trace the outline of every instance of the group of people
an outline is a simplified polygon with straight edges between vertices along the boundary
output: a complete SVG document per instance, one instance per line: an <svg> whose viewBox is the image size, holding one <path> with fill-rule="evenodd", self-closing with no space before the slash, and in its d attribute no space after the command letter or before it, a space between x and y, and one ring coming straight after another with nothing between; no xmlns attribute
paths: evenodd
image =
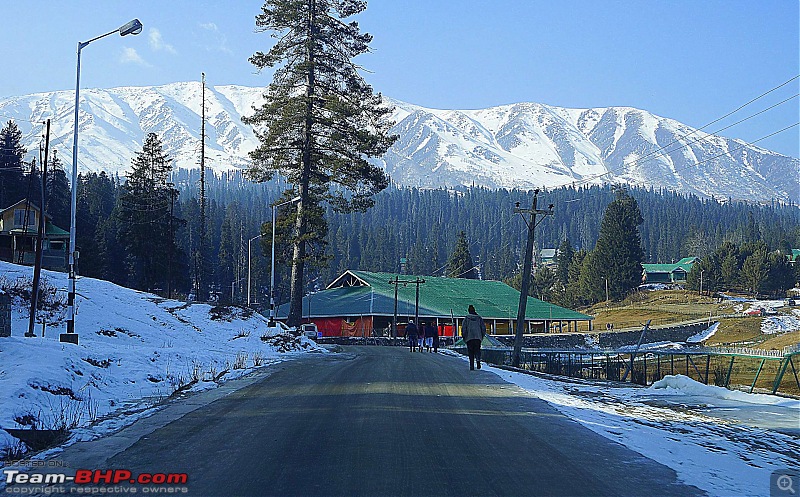
<svg viewBox="0 0 800 497"><path fill-rule="evenodd" d="M474 370L477 362L477 369L481 369L481 343L486 334L486 327L482 317L478 315L473 305L468 305L468 312L463 321L461 328L461 334L467 346L470 365L470 370ZM427 348L427 352L438 352L439 340L438 328L431 322L421 322L418 328L413 320L409 320L406 330L406 334L411 352L424 351L423 346Z"/></svg>
<svg viewBox="0 0 800 497"><path fill-rule="evenodd" d="M408 338L411 352L418 351L422 353L426 347L427 351L437 353L439 345L439 335L438 328L431 322L421 322L419 327L415 324L413 320L409 320L406 330L406 334Z"/></svg>

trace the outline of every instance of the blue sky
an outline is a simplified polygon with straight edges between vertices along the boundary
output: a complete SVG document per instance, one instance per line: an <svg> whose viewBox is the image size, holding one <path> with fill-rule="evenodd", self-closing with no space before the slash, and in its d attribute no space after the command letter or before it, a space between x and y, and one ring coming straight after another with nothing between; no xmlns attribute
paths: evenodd
<svg viewBox="0 0 800 497"><path fill-rule="evenodd" d="M388 96L427 107L469 109L525 101L577 108L616 106L637 107L699 128L800 73L800 2L793 0L680 0L664 1L622 0L370 0L367 11L354 18L374 37L373 52L356 60L370 72L364 75L374 88ZM117 34L93 43L82 51L81 88L152 85L197 79L205 71L208 85L231 84L267 86L270 74L257 74L246 59L256 51L269 49L269 34L255 32L254 18L262 4L259 0L59 1L4 2L0 19L0 44L4 47L6 67L0 77L0 97L74 88L76 43L110 31L136 17L145 25L142 35L120 38ZM797 97L784 104L720 134L752 141L800 121ZM713 131L799 93L800 83L796 80L708 129ZM799 158L797 127L757 144Z"/></svg>

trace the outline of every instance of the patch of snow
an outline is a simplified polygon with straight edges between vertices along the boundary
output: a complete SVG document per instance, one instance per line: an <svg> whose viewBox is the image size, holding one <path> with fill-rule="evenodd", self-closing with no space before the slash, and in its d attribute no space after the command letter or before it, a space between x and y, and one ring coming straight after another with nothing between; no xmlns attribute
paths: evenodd
<svg viewBox="0 0 800 497"><path fill-rule="evenodd" d="M788 399L772 395L760 394L753 394L711 385L706 385L686 376L680 375L667 376L651 385L649 389L654 393L675 394L701 396L713 399L724 399L748 404L775 405L787 407L800 410L800 400Z"/></svg>
<svg viewBox="0 0 800 497"><path fill-rule="evenodd" d="M780 334L800 330L800 320L798 317L786 315L779 315L777 316L768 316L763 319L761 325L761 332L764 334Z"/></svg>
<svg viewBox="0 0 800 497"><path fill-rule="evenodd" d="M682 349L683 345L682 344L669 341L644 343L639 346L638 351L641 352L645 352L649 350L670 349ZM636 345L627 345L617 348L617 352L628 353L638 350Z"/></svg>
<svg viewBox="0 0 800 497"><path fill-rule="evenodd" d="M686 339L686 343L700 343L705 341L715 334L719 326L720 322L716 322L706 329Z"/></svg>

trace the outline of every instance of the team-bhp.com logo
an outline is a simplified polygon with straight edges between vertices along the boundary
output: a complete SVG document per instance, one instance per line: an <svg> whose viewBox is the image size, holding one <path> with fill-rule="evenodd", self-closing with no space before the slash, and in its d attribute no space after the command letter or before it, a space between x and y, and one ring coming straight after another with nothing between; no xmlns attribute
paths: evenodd
<svg viewBox="0 0 800 497"><path fill-rule="evenodd" d="M158 486L173 485L186 485L188 481L188 475L184 473L142 473L134 474L130 471L125 469L103 470L95 470L81 469L77 470L74 476L69 476L63 473L29 473L6 468L5 472L6 493L15 493L8 491L14 488L9 485L38 485L49 486L75 484L80 490L83 486L112 485L116 486L129 484L138 485L150 485L156 487L142 487L142 492L157 492ZM80 491L76 492L72 491L68 493L86 493Z"/></svg>

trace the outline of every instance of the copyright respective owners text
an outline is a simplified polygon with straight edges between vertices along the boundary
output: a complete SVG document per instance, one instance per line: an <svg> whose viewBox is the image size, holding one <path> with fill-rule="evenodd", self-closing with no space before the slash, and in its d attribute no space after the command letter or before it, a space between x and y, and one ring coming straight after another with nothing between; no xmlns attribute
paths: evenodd
<svg viewBox="0 0 800 497"><path fill-rule="evenodd" d="M188 477L187 473L147 472L135 473L126 469L78 469L73 475L49 466L46 471L42 468L33 466L26 468L3 468L2 482L5 486L3 492L7 495L56 495L60 494L79 495L167 494L188 494Z"/></svg>
<svg viewBox="0 0 800 497"><path fill-rule="evenodd" d="M778 470L771 473L770 482L770 497L778 497L795 496L800 497L800 469L792 470L788 469Z"/></svg>

